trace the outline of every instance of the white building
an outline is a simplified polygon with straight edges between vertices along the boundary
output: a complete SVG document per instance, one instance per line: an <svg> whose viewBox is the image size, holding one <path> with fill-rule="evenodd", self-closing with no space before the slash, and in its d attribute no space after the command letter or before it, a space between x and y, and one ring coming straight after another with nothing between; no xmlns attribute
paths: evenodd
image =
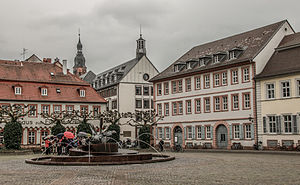
<svg viewBox="0 0 300 185"><path fill-rule="evenodd" d="M121 113L130 112L135 112L135 110L141 110L145 111L153 109L153 87L151 82L149 82L149 79L157 75L158 71L148 58L146 55L146 48L145 41L140 34L140 37L137 41L136 57L133 59L103 72L97 75L93 81L93 87L108 101L108 110L116 110ZM138 131L137 129L129 125L125 125L121 126L120 139L122 140L129 139L133 140L136 138ZM123 118L119 123L123 124L128 120Z"/></svg>
<svg viewBox="0 0 300 185"><path fill-rule="evenodd" d="M287 21L282 21L277 23L232 36L194 47L177 60L161 73L153 78L155 96L154 100L158 113L165 116L164 120L159 122L155 131L156 136L160 139L164 139L166 144L172 145L179 144L185 147L191 147L197 145L204 145L215 148L230 148L234 143L238 143L245 147L252 147L258 140L257 135L255 84L253 77L261 72L277 46L285 35L293 33L293 30Z"/></svg>

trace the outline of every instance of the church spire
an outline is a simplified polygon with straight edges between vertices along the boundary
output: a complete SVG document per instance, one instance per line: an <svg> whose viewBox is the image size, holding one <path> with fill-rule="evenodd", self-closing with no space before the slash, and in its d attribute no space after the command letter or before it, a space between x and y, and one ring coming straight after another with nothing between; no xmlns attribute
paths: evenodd
<svg viewBox="0 0 300 185"><path fill-rule="evenodd" d="M85 58L83 55L82 50L82 44L80 38L80 29L78 35L79 39L77 45L77 52L76 56L74 60L73 73L74 74L78 76L80 76L86 73Z"/></svg>
<svg viewBox="0 0 300 185"><path fill-rule="evenodd" d="M145 54L146 56L146 48L145 43L146 41L142 38L142 34L141 25L140 26L140 37L137 41L136 57L138 60L141 59Z"/></svg>

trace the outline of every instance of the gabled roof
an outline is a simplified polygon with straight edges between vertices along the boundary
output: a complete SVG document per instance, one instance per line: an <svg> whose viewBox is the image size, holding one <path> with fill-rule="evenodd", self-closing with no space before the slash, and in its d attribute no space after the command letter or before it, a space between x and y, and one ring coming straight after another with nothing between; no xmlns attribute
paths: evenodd
<svg viewBox="0 0 300 185"><path fill-rule="evenodd" d="M23 101L57 102L69 102L92 103L106 103L105 99L98 94L88 83L80 79L74 75L70 73L63 75L61 64L60 66L58 61L55 63L37 62L0 60L0 100ZM22 95L15 95L14 90L15 86L22 86ZM48 90L48 96L41 96L40 90L45 86ZM85 97L79 97L79 89L85 89Z"/></svg>
<svg viewBox="0 0 300 185"><path fill-rule="evenodd" d="M92 84L92 83L96 76L96 74L91 71L88 71L88 72L81 76L79 77L90 84Z"/></svg>
<svg viewBox="0 0 300 185"><path fill-rule="evenodd" d="M39 57L34 54L32 55L27 59L24 61L35 62L42 62L42 61Z"/></svg>
<svg viewBox="0 0 300 185"><path fill-rule="evenodd" d="M162 72L149 81L156 81L175 76L188 74L192 72L197 72L228 65L253 60L257 54L261 51L273 36L282 25L288 21L284 20L273 24L242 33L225 38L197 46L193 48L182 56L166 69ZM190 69L185 69L178 72L174 72L174 64L188 61L191 59L197 59L208 55L212 55L217 53L221 51L226 52L238 47L243 49L242 53L237 59L227 60L221 62L216 64L212 64L210 63L205 66L201 67L197 67Z"/></svg>
<svg viewBox="0 0 300 185"><path fill-rule="evenodd" d="M105 76L113 74L120 74L118 75L122 76L113 83L107 84L98 88L100 89L117 84L129 73L129 71L140 61L136 58L133 59L128 61L110 69L98 74L94 80L99 79L100 79Z"/></svg>
<svg viewBox="0 0 300 185"><path fill-rule="evenodd" d="M296 73L300 73L300 33L296 33L289 35L285 36L274 53L261 73L254 78L259 79L271 77Z"/></svg>

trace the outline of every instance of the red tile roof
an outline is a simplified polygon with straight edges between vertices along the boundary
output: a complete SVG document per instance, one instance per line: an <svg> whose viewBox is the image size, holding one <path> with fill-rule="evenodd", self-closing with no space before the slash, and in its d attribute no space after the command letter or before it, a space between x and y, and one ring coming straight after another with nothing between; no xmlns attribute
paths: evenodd
<svg viewBox="0 0 300 185"><path fill-rule="evenodd" d="M4 100L31 101L41 101L45 102L49 101L60 102L70 102L93 103L106 103L105 99L102 97L87 83L70 73L65 76L62 72L62 68L60 64L40 62L41 63L31 62L24 62L14 61L0 60L0 100ZM14 86L22 86L22 95L15 95L14 90ZM48 96L41 96L40 87L44 87L48 88ZM86 90L85 97L80 97L79 94L78 89L82 89L82 88ZM60 89L60 93L57 93L57 89Z"/></svg>

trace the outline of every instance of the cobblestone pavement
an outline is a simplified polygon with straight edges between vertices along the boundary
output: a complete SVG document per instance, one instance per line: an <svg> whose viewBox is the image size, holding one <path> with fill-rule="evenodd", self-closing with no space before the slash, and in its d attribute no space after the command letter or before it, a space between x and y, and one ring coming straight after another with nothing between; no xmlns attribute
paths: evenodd
<svg viewBox="0 0 300 185"><path fill-rule="evenodd" d="M26 164L23 160L34 157L38 155L8 156L0 156L0 185L15 184L31 184L45 185L49 184L53 185L58 184L74 185L81 184L113 184L132 185L136 184L140 185L147 184L219 184L300 184L300 155L283 155L261 154L218 153L167 153L176 157L173 161L158 163L131 165L109 166L49 166Z"/></svg>

